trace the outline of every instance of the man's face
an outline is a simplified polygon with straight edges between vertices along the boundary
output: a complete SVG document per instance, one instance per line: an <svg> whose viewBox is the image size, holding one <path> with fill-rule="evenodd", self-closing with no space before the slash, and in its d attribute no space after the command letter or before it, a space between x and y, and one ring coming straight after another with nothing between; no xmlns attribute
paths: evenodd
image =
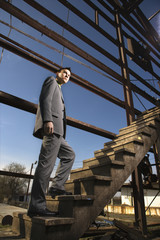
<svg viewBox="0 0 160 240"><path fill-rule="evenodd" d="M67 83L69 81L71 74L71 72L67 69L63 69L59 72L57 72L57 80L60 85Z"/></svg>

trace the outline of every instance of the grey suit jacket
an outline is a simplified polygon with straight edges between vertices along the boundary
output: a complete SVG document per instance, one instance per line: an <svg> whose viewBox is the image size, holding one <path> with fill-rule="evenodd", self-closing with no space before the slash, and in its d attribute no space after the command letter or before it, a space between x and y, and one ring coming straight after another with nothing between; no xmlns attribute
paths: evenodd
<svg viewBox="0 0 160 240"><path fill-rule="evenodd" d="M53 77L48 77L44 82L42 88L40 96L39 101L36 118L35 126L34 130L33 135L38 138L43 138L43 126L44 122L47 122L52 121L54 126L54 133L62 136L65 137L66 122L66 118L64 102L62 93L60 88L55 78L52 76Z"/></svg>

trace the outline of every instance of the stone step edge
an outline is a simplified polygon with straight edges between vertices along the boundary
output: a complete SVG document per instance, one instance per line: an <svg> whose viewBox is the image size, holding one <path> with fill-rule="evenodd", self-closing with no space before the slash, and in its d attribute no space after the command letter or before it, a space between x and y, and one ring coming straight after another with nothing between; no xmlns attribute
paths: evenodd
<svg viewBox="0 0 160 240"><path fill-rule="evenodd" d="M70 200L75 201L92 201L96 198L95 197L94 195L83 195L77 194L79 195L60 195L55 197L55 199L51 199L53 198L50 196L46 196L46 201L56 201L54 200L59 201L63 201L61 200L65 201L63 200L68 201L72 201Z"/></svg>
<svg viewBox="0 0 160 240"><path fill-rule="evenodd" d="M154 124L149 121L147 124L143 124L136 126L138 125L132 126L130 125L126 128L121 129L119 130L119 134L116 135L116 141L117 139L117 138L121 137L125 135L130 134L133 132L133 134L136 130L137 134L141 132L142 129L147 129L152 128L156 129L157 127L156 128L156 123ZM155 122L155 119L154 120Z"/></svg>
<svg viewBox="0 0 160 240"><path fill-rule="evenodd" d="M34 223L36 223L47 226L54 226L61 225L72 224L76 221L75 220L74 218L60 217L46 217L38 216L40 217L36 216L31 218L25 213L19 212L14 212L14 217L17 217L24 220Z"/></svg>
<svg viewBox="0 0 160 240"><path fill-rule="evenodd" d="M140 117L149 113L156 111L160 111L160 107L156 106L157 107L153 107L144 111L140 114L137 116L141 116Z"/></svg>
<svg viewBox="0 0 160 240"><path fill-rule="evenodd" d="M110 165L116 165L124 167L125 165L125 163L121 161L113 160L109 160L105 163L104 163L93 165L80 168L79 168L72 170L71 169L71 174L74 173L82 171L86 171L91 169L94 168L105 166Z"/></svg>
<svg viewBox="0 0 160 240"><path fill-rule="evenodd" d="M135 155L135 152L130 150L126 148L125 149L123 145L122 144L122 148L111 152L106 153L105 155L97 156L87 159L83 160L83 163L91 162L97 159L98 160L106 156L106 157L110 157L116 154L123 152L127 154ZM109 164L111 160L112 162L114 160L112 160L107 159L106 162L107 164L109 160ZM98 150L95 152L100 153L103 151L103 148L101 152L101 150ZM141 142L143 142L142 140ZM142 143L141 145L143 145Z"/></svg>
<svg viewBox="0 0 160 240"><path fill-rule="evenodd" d="M100 150L98 150L96 151L95 156L95 161L97 158L97 160L105 157L109 157L113 155L116 155L122 153L125 155L135 156L135 151L129 149L129 148L123 146L126 144L122 145L124 144L119 145L123 147L119 149L114 151L114 150L111 152L106 153L108 152L104 149ZM108 160L109 163L113 161L117 161L118 160L113 160L107 159L106 162L106 164ZM102 154L98 156L97 156L98 154ZM143 145L142 143L141 145ZM85 160L84 161L85 163Z"/></svg>
<svg viewBox="0 0 160 240"><path fill-rule="evenodd" d="M112 181L112 177L104 176L97 175L93 175L93 176L84 177L76 179L72 179L68 180L65 184L76 183L76 182L91 181L89 180L98 181L107 181L105 182L110 181Z"/></svg>
<svg viewBox="0 0 160 240"><path fill-rule="evenodd" d="M115 140L109 142L117 142L120 141L124 139L130 138L134 136L137 136L137 138L141 137L140 134L144 135L146 134L144 133L149 134L147 131L147 128L149 131L149 126L147 126L143 127L144 128L137 130L139 131L134 130L126 133L117 135L117 138ZM110 143L108 142L104 145L107 145L107 143Z"/></svg>
<svg viewBox="0 0 160 240"><path fill-rule="evenodd" d="M160 117L156 117L158 116L154 117L155 116L152 117L151 117L147 119L142 119L141 121L139 120L138 122L138 120L131 123L130 125L123 128L119 129L119 134L120 134L124 131L126 131L128 129L136 127L136 126L140 128L144 125L144 127L149 125L149 123L155 121L160 122Z"/></svg>
<svg viewBox="0 0 160 240"><path fill-rule="evenodd" d="M140 145L144 145L144 142L140 136L136 137L134 136L130 136L132 137L129 137L126 139L127 138L123 139L119 139L119 141L111 142L110 144L108 143L109 144L105 143L104 146L104 150L106 150L110 148L115 148L121 146L121 145L124 146L128 144L132 144L131 143ZM127 140L128 138L128 142Z"/></svg>
<svg viewBox="0 0 160 240"><path fill-rule="evenodd" d="M159 118L160 112L159 110L155 111L154 111L144 115L139 116L131 123L137 122L135 121L140 121L146 119L158 116Z"/></svg>
<svg viewBox="0 0 160 240"><path fill-rule="evenodd" d="M147 110L138 115L136 119L149 115L155 113L159 113L160 112L160 108L159 107L157 108L153 108L149 110Z"/></svg>
<svg viewBox="0 0 160 240"><path fill-rule="evenodd" d="M104 151L108 152L107 151L113 150L111 151L115 152L114 148L116 148L122 146L124 147L125 145L133 143L134 144L144 145L144 143L141 137L139 137L131 136L131 137L124 139L125 140L121 139L116 141L112 141L110 142L104 143L104 147L103 149L97 150L94 152L95 154L99 152L104 150ZM127 140L128 138L128 142Z"/></svg>
<svg viewBox="0 0 160 240"><path fill-rule="evenodd" d="M156 122L160 123L159 121L156 120L158 119L154 119L145 123L138 124L132 125L130 125L124 128L120 129L119 130L119 134L116 135L116 137L120 136L127 133L129 131L133 131L137 130L138 131L146 127L149 127L156 128Z"/></svg>
<svg viewBox="0 0 160 240"><path fill-rule="evenodd" d="M146 118L141 118L136 120L132 122L129 126L137 124L141 124L144 120L144 123L155 120L158 122L160 122L160 112L155 114L154 114Z"/></svg>
<svg viewBox="0 0 160 240"><path fill-rule="evenodd" d="M153 110L147 113L142 113L144 114L138 115L138 117L134 120L136 121L143 118L149 118L150 116L154 116L160 114L160 109L156 109L154 110Z"/></svg>

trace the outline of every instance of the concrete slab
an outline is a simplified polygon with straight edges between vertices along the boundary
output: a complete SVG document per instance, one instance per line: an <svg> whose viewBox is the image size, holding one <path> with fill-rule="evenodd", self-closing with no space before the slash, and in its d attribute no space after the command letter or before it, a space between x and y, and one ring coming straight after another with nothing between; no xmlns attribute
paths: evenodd
<svg viewBox="0 0 160 240"><path fill-rule="evenodd" d="M4 218L6 215L10 215L13 216L13 212L19 211L20 212L27 212L27 209L22 208L6 204L2 203L0 203L0 223L2 223L3 216Z"/></svg>

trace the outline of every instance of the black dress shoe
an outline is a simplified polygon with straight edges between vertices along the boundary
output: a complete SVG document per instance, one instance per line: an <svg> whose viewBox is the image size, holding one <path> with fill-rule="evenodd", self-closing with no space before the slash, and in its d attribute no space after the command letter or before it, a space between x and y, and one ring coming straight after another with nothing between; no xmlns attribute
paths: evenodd
<svg viewBox="0 0 160 240"><path fill-rule="evenodd" d="M64 195L72 195L72 193L70 192L68 192L64 190L58 189L51 187L49 190L49 194L54 200L55 196Z"/></svg>
<svg viewBox="0 0 160 240"><path fill-rule="evenodd" d="M40 216L55 217L56 217L60 214L57 212L52 212L46 208L47 209L39 209L38 211L38 209L34 211L30 211L30 209L27 214L29 217Z"/></svg>

